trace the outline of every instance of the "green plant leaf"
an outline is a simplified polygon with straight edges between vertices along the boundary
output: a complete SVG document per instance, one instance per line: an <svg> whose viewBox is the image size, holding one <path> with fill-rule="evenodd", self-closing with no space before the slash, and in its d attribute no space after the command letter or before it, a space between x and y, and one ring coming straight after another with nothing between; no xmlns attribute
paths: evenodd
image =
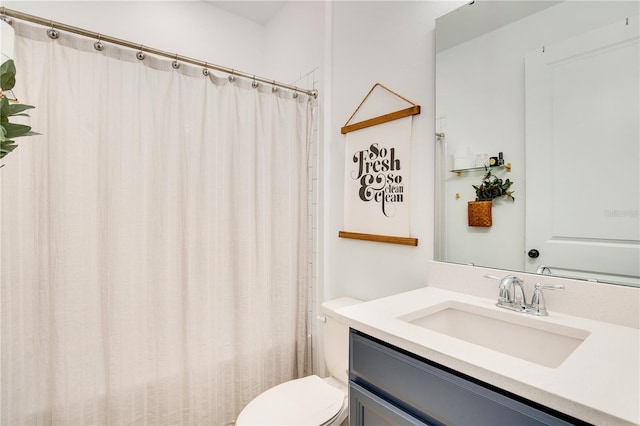
<svg viewBox="0 0 640 426"><path fill-rule="evenodd" d="M6 98L2 98L1 100L0 98L0 121L4 122L8 121L9 109L9 104L7 99Z"/></svg>
<svg viewBox="0 0 640 426"><path fill-rule="evenodd" d="M0 122L7 122L9 116L30 116L27 114L20 114L24 111L35 108L34 106L23 104L10 104L6 98L2 98L0 101Z"/></svg>
<svg viewBox="0 0 640 426"><path fill-rule="evenodd" d="M22 112L26 110L35 108L34 106L23 104L8 104L8 116L15 116Z"/></svg>
<svg viewBox="0 0 640 426"><path fill-rule="evenodd" d="M480 185L472 185L476 193L476 201L488 201L505 196L514 200L516 199L511 195L514 192L509 190L509 189L513 183L508 179L504 180L495 176L493 176L491 171L485 166L485 173L482 178Z"/></svg>
<svg viewBox="0 0 640 426"><path fill-rule="evenodd" d="M13 60L9 59L3 63L0 67L0 86L3 91L12 89L15 85L15 79L16 69Z"/></svg>
<svg viewBox="0 0 640 426"><path fill-rule="evenodd" d="M15 141L3 141L1 142L0 143L0 158L2 158L9 153L14 150L18 146L13 142Z"/></svg>
<svg viewBox="0 0 640 426"><path fill-rule="evenodd" d="M31 131L31 127L23 124L11 123L8 117L17 116L30 117L24 111L34 108L34 106L23 104L10 104L7 97L0 98L0 158L2 158L15 149L17 145L12 139L17 137L26 136L38 135L38 133ZM0 87L3 91L12 89L15 84L15 79L16 69L13 60L6 60L0 67Z"/></svg>
<svg viewBox="0 0 640 426"><path fill-rule="evenodd" d="M6 122L8 123L3 123L3 127L4 127L6 131L5 138L9 139L26 135L31 130L31 126L21 124Z"/></svg>

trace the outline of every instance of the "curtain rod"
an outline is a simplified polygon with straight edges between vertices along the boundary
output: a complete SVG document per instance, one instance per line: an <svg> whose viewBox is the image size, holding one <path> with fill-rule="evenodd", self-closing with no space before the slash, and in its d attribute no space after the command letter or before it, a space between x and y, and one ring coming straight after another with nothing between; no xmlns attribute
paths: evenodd
<svg viewBox="0 0 640 426"><path fill-rule="evenodd" d="M1 7L0 10L1 19L10 25L11 21L8 17L26 21L49 27L52 29L61 30L106 42L134 49L139 49L145 52L191 64L201 66L205 69L211 69L219 71L235 76L242 77L301 93L317 98L319 92L314 89L312 90L304 89L243 72L230 68L217 65L191 58L149 47L140 44L93 32L84 29L45 19L40 17Z"/></svg>

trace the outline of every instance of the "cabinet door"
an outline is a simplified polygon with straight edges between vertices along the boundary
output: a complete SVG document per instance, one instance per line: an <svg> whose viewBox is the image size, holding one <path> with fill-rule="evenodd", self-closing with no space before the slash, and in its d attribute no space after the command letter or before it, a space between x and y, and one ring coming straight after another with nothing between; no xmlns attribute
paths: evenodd
<svg viewBox="0 0 640 426"><path fill-rule="evenodd" d="M356 384L351 382L349 388L350 420L350 426L417 426L430 425L414 417L376 395Z"/></svg>

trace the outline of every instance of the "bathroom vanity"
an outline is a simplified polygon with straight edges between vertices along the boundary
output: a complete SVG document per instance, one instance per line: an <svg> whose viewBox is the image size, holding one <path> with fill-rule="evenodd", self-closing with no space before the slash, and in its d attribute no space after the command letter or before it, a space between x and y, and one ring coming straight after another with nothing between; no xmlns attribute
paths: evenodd
<svg viewBox="0 0 640 426"><path fill-rule="evenodd" d="M435 425L460 424L495 425L567 425L587 423L523 399L459 373L352 329L350 335L350 379L349 383L350 399L349 403L351 424L357 426L387 424Z"/></svg>
<svg viewBox="0 0 640 426"><path fill-rule="evenodd" d="M431 425L448 424L497 425L502 424L597 424L638 425L640 421L639 329L551 311L549 316L541 317L505 310L495 306L496 300L434 287L420 289L337 310L337 314L350 328L350 423L356 425L389 424Z"/></svg>

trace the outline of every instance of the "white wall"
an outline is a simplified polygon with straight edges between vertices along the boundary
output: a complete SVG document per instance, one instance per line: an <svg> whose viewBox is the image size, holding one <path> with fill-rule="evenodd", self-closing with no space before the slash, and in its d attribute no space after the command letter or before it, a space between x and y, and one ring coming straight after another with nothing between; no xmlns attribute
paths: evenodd
<svg viewBox="0 0 640 426"><path fill-rule="evenodd" d="M267 23L264 52L265 72L267 76L276 75L282 82L293 84L306 74L315 70L321 71L324 47L325 1L293 1L288 3ZM317 73L318 83L322 80L321 75ZM313 87L304 87L309 89Z"/></svg>
<svg viewBox="0 0 640 426"><path fill-rule="evenodd" d="M327 299L345 295L367 300L425 286L428 260L433 259L434 139L434 38L435 19L459 6L460 2L402 1L381 2L333 1L331 15L330 76L331 86L325 94L329 96L330 110L328 131L324 138L326 162L323 170L325 174L323 194L325 200L324 257L324 292ZM337 238L343 223L344 136L339 131L373 85L377 82L420 105L422 114L414 116L413 131L411 191L411 236L420 239L417 247Z"/></svg>

